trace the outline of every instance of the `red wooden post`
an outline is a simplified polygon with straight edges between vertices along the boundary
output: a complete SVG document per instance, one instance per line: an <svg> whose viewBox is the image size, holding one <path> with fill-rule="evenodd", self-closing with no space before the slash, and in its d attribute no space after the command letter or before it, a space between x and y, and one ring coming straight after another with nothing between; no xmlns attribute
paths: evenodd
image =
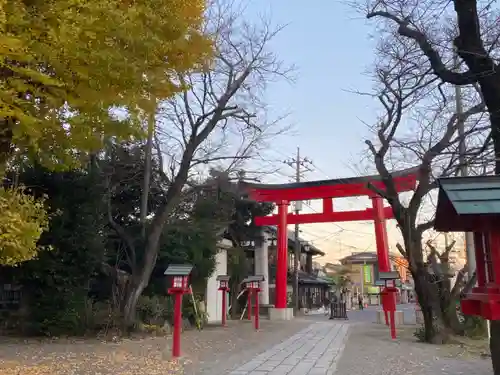
<svg viewBox="0 0 500 375"><path fill-rule="evenodd" d="M182 319L182 291L175 292L174 318L173 340L172 353L172 357L176 358L180 356L180 338Z"/></svg>
<svg viewBox="0 0 500 375"><path fill-rule="evenodd" d="M395 312L396 311L392 310L390 312L390 325L391 337L392 339L396 339L396 334L395 317Z"/></svg>
<svg viewBox="0 0 500 375"><path fill-rule="evenodd" d="M475 257L477 261L476 264L476 268L477 282L478 286L483 287L486 285L486 269L484 261L480 261L485 259L484 246L484 237L483 233L479 232L474 232L474 241Z"/></svg>
<svg viewBox="0 0 500 375"><path fill-rule="evenodd" d="M261 289L256 289L254 294L255 296L255 310L254 314L255 316L254 318L255 330L259 330L259 290Z"/></svg>
<svg viewBox="0 0 500 375"><path fill-rule="evenodd" d="M172 264L167 267L163 275L172 277L172 287L168 289L168 293L174 296L174 325L172 339L173 340L172 347L172 357L176 358L180 356L180 350L181 338L180 338L182 326L182 298L183 294L188 293L190 289L189 286L189 276L193 267L187 264L179 265Z"/></svg>
<svg viewBox="0 0 500 375"><path fill-rule="evenodd" d="M252 289L248 287L247 288L247 319L250 320L251 320L252 316Z"/></svg>
<svg viewBox="0 0 500 375"><path fill-rule="evenodd" d="M376 240L377 254L380 272L390 272L390 265L388 249L388 241L384 214L383 199L379 196L371 197L374 213L374 223ZM395 297L391 292L382 298L382 302L386 325L389 325L388 312L388 306L390 303L389 299L394 299L394 305L395 303Z"/></svg>
<svg viewBox="0 0 500 375"><path fill-rule="evenodd" d="M222 316L221 318L222 326L225 326L226 324L226 319L227 315L226 306L227 305L226 298L227 292L224 288L222 291Z"/></svg>
<svg viewBox="0 0 500 375"><path fill-rule="evenodd" d="M278 203L278 213L279 219L277 231L277 260L275 290L276 294L275 301L275 307L281 309L287 308L287 262L288 258L287 256L288 240L287 219L289 202L285 200Z"/></svg>

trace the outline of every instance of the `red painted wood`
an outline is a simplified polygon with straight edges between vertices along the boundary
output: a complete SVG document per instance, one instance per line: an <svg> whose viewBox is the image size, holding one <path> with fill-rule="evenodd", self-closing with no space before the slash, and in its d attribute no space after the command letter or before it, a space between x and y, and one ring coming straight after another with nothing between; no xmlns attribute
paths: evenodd
<svg viewBox="0 0 500 375"><path fill-rule="evenodd" d="M372 189L368 188L367 184L365 183L325 185L310 187L302 187L290 189L275 189L271 187L267 187L251 188L249 192L250 198L260 202L273 202L277 203L283 200L291 201L319 199L326 198L336 198L360 196L367 196L371 197L376 195ZM415 190L417 179L416 175L408 175L410 176L396 177L394 180L397 192L401 192ZM385 187L382 181L376 181L371 185L383 191Z"/></svg>
<svg viewBox="0 0 500 375"><path fill-rule="evenodd" d="M365 210L347 211L340 211L329 213L322 213L300 214L298 215L290 213L287 216L287 224L304 224L328 222L357 221L370 221L374 219L375 212L371 207ZM269 216L255 218L255 224L258 226L274 226L279 224L279 215L271 215ZM392 207L384 207L383 210L385 218L390 219L394 218L393 217Z"/></svg>
<svg viewBox="0 0 500 375"><path fill-rule="evenodd" d="M176 358L180 357L181 349L181 335L180 337L182 326L182 293L179 292L174 295L175 300L174 305L174 325L173 334L172 357Z"/></svg>
<svg viewBox="0 0 500 375"><path fill-rule="evenodd" d="M333 199L331 198L326 198L322 200L323 206L323 213L325 213L329 214L333 213Z"/></svg>
<svg viewBox="0 0 500 375"><path fill-rule="evenodd" d="M289 202L285 201L281 201L278 205L279 218L277 232L277 260L275 298L275 307L278 309L283 309L287 307L287 286L288 252L288 244L287 215Z"/></svg>

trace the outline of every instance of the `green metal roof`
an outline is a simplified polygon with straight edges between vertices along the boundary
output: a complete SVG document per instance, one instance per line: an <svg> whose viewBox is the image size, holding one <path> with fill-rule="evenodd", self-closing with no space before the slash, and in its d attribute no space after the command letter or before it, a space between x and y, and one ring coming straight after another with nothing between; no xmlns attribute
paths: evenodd
<svg viewBox="0 0 500 375"><path fill-rule="evenodd" d="M500 176L474 176L472 177L459 177L438 179L440 190L440 196L443 192L449 200L458 215L496 214L500 213Z"/></svg>
<svg viewBox="0 0 500 375"><path fill-rule="evenodd" d="M265 279L263 275L255 275L253 276L249 276L242 280L242 283L256 282L260 282L265 281Z"/></svg>
<svg viewBox="0 0 500 375"><path fill-rule="evenodd" d="M434 230L447 232L452 231L485 231L492 230L500 225L500 176L473 176L469 177L464 177L442 178L437 180L439 188L438 199L434 224Z"/></svg>
<svg viewBox="0 0 500 375"><path fill-rule="evenodd" d="M180 265L172 264L167 267L167 268L164 273L164 275L169 276L186 276L190 274L193 267L192 265Z"/></svg>

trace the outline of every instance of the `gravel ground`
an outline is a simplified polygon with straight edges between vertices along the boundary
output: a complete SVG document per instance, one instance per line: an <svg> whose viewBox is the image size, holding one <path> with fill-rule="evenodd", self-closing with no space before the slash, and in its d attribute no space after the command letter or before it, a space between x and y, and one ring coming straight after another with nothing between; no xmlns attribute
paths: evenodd
<svg viewBox="0 0 500 375"><path fill-rule="evenodd" d="M384 326L372 324L359 324L351 324L350 335L341 359L337 365L337 375L348 375L368 373L372 375L456 375L464 374L471 375L492 375L491 363L489 358L481 358L477 355L468 355L459 345L445 346L437 346L419 343L410 335L413 328L405 328L398 340L391 340L388 329Z"/></svg>
<svg viewBox="0 0 500 375"><path fill-rule="evenodd" d="M148 337L124 340L113 343L107 343L92 339L26 340L0 339L0 375L7 375L216 375L221 375L226 373L288 338L316 321L323 321L326 317L298 318L290 322L272 322L262 319L260 332L255 332L250 322L229 322L228 328L209 327L201 332L195 331L185 332L182 337L182 351L185 355L179 363L170 359L171 337ZM337 375L369 374L374 375L492 375L490 359L478 357L483 348L475 349L471 355L471 345L433 346L416 342L411 333L415 328L406 328L399 332L400 339L391 341L387 327L363 322L349 321L350 331L349 338L341 359L337 364Z"/></svg>
<svg viewBox="0 0 500 375"><path fill-rule="evenodd" d="M182 352L185 356L179 361L172 361L170 357L172 337L147 337L122 340L118 342L104 342L94 339L25 340L6 338L0 338L0 375L173 375L184 374L188 375L221 374L239 364L249 360L259 353L291 336L310 324L310 321L297 319L291 322L270 322L263 319L260 332L255 332L251 323L244 321L228 321L228 327L208 327L200 332L194 330L185 332L182 336Z"/></svg>

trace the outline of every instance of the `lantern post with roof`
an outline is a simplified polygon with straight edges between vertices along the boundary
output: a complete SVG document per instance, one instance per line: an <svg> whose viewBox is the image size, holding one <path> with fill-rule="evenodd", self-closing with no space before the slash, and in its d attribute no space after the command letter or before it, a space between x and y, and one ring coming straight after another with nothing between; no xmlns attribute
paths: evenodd
<svg viewBox="0 0 500 375"><path fill-rule="evenodd" d="M396 271L391 271L389 272L379 272L378 279L384 283L384 287L381 293L383 300L385 297L386 310L389 314L390 331L392 339L396 339L395 310L396 312L396 301L394 297L398 290L396 286L396 280L400 280L400 274Z"/></svg>
<svg viewBox="0 0 500 375"><path fill-rule="evenodd" d="M261 282L265 280L263 275L256 275L254 276L250 276L246 278L242 281L245 285L248 294L249 308L248 306L249 314L249 319L251 319L251 296L254 295L255 297L255 304L254 321L255 329L258 330L260 326L259 317L259 293L261 290Z"/></svg>
<svg viewBox="0 0 500 375"><path fill-rule="evenodd" d="M189 279L193 266L188 264L178 265L173 264L168 266L164 273L164 275L171 278L171 286L168 290L168 293L174 296L174 321L173 334L172 357L176 358L180 356L180 335L182 327L182 299L183 295L189 293Z"/></svg>
<svg viewBox="0 0 500 375"><path fill-rule="evenodd" d="M220 275L215 279L219 282L219 286L218 290L222 292L222 313L221 322L222 326L226 326L227 310L227 304L226 300L227 294L229 290L229 284L230 276L224 275Z"/></svg>

